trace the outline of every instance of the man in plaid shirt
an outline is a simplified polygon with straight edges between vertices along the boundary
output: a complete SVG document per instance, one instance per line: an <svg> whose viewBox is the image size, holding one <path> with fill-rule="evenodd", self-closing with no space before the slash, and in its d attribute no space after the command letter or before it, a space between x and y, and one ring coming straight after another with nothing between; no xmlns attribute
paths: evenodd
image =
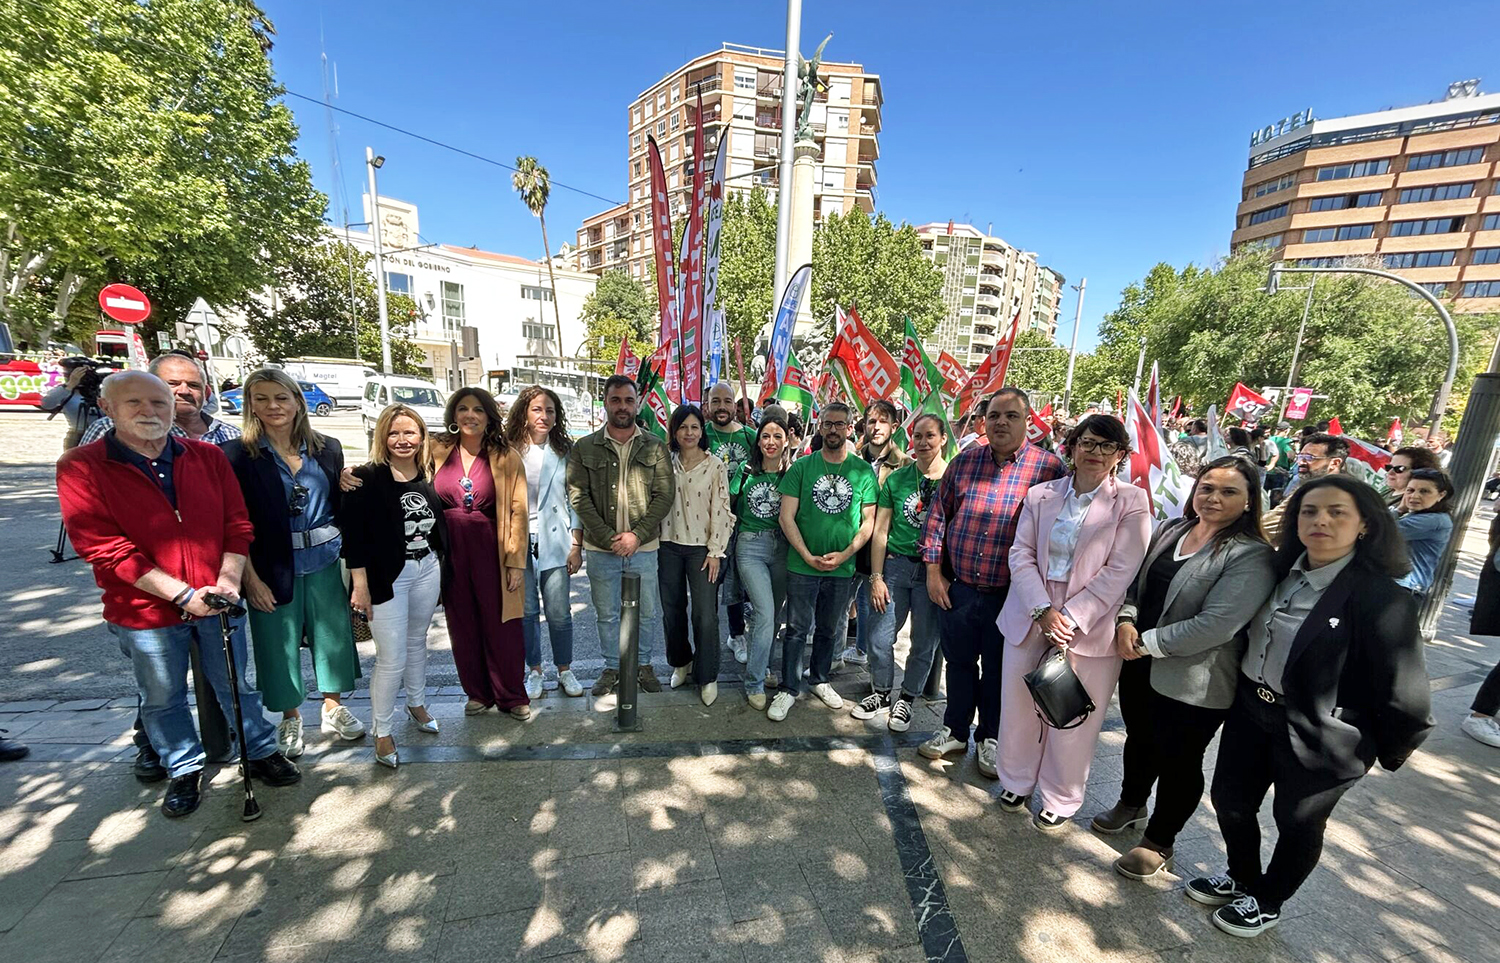
<svg viewBox="0 0 1500 963"><path fill-rule="evenodd" d="M1002 641L996 622L1010 583L1008 557L1026 493L1032 485L1055 480L1066 473L1059 457L1026 441L1030 402L1020 389L1004 387L987 399L984 410L987 445L975 445L961 452L947 467L928 517L921 543L929 595L940 610L941 647L946 661L947 705L942 728L918 749L923 756L934 759L965 750L977 709L979 723L974 734L977 766L984 775L996 779L995 754L999 718Z"/></svg>

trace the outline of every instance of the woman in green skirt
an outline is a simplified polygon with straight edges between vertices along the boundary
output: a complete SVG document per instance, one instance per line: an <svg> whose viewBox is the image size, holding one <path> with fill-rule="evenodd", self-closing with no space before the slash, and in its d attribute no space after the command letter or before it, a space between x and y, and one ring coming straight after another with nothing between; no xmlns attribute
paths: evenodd
<svg viewBox="0 0 1500 963"><path fill-rule="evenodd" d="M279 368L253 371L243 386L243 436L223 446L241 486L256 535L244 573L242 593L247 602L258 686L267 709L284 715L278 730L279 749L290 759L301 755L304 747L300 708L306 694L299 651L305 639L309 647L316 683L323 696L321 730L352 741L364 737L365 727L342 703L342 692L354 690L359 668L349 615L348 595L338 563L342 540L335 519L341 496L338 480L344 464L340 442L312 430L305 401L298 384Z"/></svg>

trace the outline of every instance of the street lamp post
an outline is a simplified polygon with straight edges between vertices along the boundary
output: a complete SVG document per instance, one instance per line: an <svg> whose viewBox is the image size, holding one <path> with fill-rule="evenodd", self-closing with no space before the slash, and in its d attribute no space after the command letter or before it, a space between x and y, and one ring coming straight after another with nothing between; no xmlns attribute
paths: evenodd
<svg viewBox="0 0 1500 963"><path fill-rule="evenodd" d="M375 250L377 299L382 357L382 372L389 375L392 371L392 361L383 259L383 246L379 213L379 197L376 171L384 165L385 158L374 154L373 149L367 146L366 153L369 187L371 199L371 230Z"/></svg>
<svg viewBox="0 0 1500 963"><path fill-rule="evenodd" d="M773 286L773 298L780 297L789 273L788 259L792 219L791 191L797 111L798 64L800 40L801 0L787 0L786 40L781 103L781 135L777 197L777 228L774 251Z"/></svg>
<svg viewBox="0 0 1500 963"><path fill-rule="evenodd" d="M1071 418L1071 393L1074 376L1078 338L1087 279L1083 277L1079 285L1073 286L1078 293L1074 329L1072 335L1068 366L1063 401L1063 409Z"/></svg>

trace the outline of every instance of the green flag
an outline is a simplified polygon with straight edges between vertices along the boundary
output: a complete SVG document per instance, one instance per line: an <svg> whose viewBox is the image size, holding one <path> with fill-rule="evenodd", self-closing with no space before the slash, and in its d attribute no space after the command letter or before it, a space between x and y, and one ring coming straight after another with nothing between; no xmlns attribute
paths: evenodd
<svg viewBox="0 0 1500 963"><path fill-rule="evenodd" d="M785 376L775 395L775 400L799 406L801 417L805 423L814 398L803 371L794 354L789 349L787 359Z"/></svg>
<svg viewBox="0 0 1500 963"><path fill-rule="evenodd" d="M917 409L932 391L940 389L946 380L934 362L928 357L912 323L908 317L905 322L905 339L900 360L900 370L901 386L907 399L909 408Z"/></svg>
<svg viewBox="0 0 1500 963"><path fill-rule="evenodd" d="M929 413L941 419L945 427L946 441L943 454L944 460L951 460L957 453L957 443L950 423L946 406L943 401L941 387L937 387L927 395L898 430L901 440L902 447L907 447L906 440L910 429L918 417Z"/></svg>

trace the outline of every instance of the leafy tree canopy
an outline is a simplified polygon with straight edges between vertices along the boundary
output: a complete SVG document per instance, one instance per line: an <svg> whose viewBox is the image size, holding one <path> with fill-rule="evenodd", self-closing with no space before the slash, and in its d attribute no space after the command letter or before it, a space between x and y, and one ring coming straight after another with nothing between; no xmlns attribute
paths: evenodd
<svg viewBox="0 0 1500 963"><path fill-rule="evenodd" d="M628 338L634 352L643 359L654 349L658 324L657 299L653 289L631 278L626 271L615 269L602 274L594 290L585 300L580 312L589 340L586 354L591 351L598 359L597 371L603 375L612 375L622 341Z"/></svg>

